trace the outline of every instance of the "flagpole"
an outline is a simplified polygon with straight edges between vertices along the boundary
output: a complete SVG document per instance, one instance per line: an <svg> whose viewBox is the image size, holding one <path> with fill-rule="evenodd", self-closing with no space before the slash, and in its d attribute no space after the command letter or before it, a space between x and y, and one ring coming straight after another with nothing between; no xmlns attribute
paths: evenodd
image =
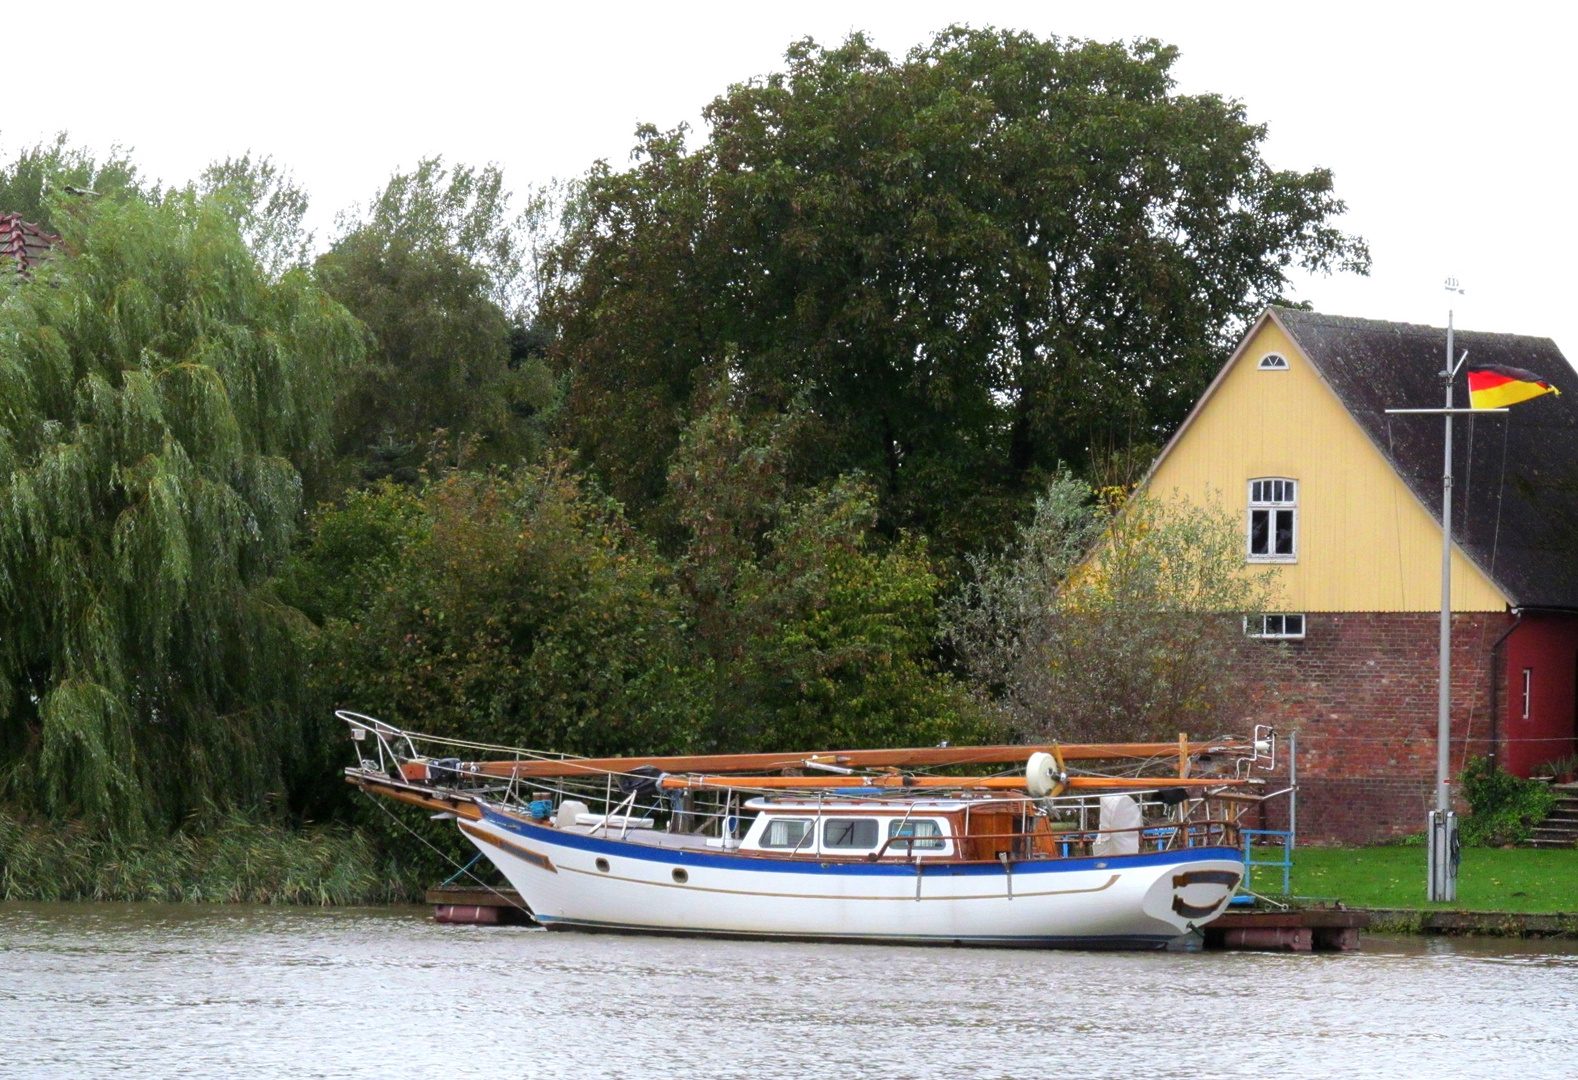
<svg viewBox="0 0 1578 1080"><path fill-rule="evenodd" d="M1432 902L1455 901L1458 860L1457 819L1451 808L1450 775L1451 600L1453 448L1453 418L1457 413L1504 414L1508 409L1455 409L1453 395L1454 381L1468 354L1455 359L1454 314L1449 308L1444 369L1441 373L1445 386L1445 406L1440 409L1386 409L1387 414L1441 414L1444 420L1444 439L1441 524L1442 546L1438 671L1437 764L1434 807L1427 816L1427 897ZM1449 291L1462 293L1456 280L1448 278L1446 286Z"/></svg>
<svg viewBox="0 0 1578 1080"><path fill-rule="evenodd" d="M1429 901L1450 901L1456 898L1457 842L1455 815L1451 812L1450 791L1450 701L1451 679L1451 576L1453 464L1454 312L1449 308L1445 362L1444 447L1442 520L1441 602L1439 633L1437 745L1437 766L1435 812L1429 816Z"/></svg>

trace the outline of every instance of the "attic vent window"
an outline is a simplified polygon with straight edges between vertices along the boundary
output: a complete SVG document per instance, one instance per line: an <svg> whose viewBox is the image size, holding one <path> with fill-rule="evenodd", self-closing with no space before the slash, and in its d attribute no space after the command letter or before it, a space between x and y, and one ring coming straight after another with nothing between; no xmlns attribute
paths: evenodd
<svg viewBox="0 0 1578 1080"><path fill-rule="evenodd" d="M1260 370L1288 370L1289 366L1287 359L1279 354L1271 353L1261 358L1258 365Z"/></svg>
<svg viewBox="0 0 1578 1080"><path fill-rule="evenodd" d="M1298 483L1294 480L1279 478L1262 478L1249 481L1247 556L1249 562L1291 563L1297 560Z"/></svg>

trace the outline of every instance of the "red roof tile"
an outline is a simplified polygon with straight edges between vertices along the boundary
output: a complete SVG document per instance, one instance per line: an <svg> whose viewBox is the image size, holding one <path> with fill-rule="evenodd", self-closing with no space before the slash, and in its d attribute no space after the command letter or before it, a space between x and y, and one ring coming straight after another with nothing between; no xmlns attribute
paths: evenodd
<svg viewBox="0 0 1578 1080"><path fill-rule="evenodd" d="M43 231L38 226L23 220L19 214L0 214L0 260L7 258L16 260L18 272L26 274L41 261L48 257L51 247L60 241L60 237Z"/></svg>

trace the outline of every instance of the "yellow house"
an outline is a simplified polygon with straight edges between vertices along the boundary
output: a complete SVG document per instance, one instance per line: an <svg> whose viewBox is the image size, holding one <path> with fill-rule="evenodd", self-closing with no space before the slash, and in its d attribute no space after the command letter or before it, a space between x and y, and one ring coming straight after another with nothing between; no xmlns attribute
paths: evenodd
<svg viewBox="0 0 1578 1080"><path fill-rule="evenodd" d="M1442 426L1439 416L1387 416L1388 408L1440 406L1445 329L1272 308L1260 315L1142 482L1153 496L1215 501L1242 522L1245 563L1277 569L1284 609L1246 618L1246 657L1252 690L1245 714L1299 732L1303 798L1319 833L1355 840L1421 827L1431 792L1434 758L1436 650L1440 601ZM1518 405L1507 417L1460 419L1454 457L1454 769L1471 753L1495 754L1517 772L1573 752L1578 694L1578 378L1550 340L1513 335L1460 333L1456 343L1475 360L1533 369L1566 393Z"/></svg>

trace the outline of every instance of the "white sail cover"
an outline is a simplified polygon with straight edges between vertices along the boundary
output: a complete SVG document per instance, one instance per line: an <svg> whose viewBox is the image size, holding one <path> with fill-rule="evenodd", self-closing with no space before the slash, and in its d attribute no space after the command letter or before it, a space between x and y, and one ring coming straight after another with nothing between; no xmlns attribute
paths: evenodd
<svg viewBox="0 0 1578 1080"><path fill-rule="evenodd" d="M1142 823L1141 809L1137 801L1128 795L1104 795L1101 800L1099 824L1100 832L1092 848L1093 855L1106 856L1134 854L1138 852L1140 835L1138 830Z"/></svg>

